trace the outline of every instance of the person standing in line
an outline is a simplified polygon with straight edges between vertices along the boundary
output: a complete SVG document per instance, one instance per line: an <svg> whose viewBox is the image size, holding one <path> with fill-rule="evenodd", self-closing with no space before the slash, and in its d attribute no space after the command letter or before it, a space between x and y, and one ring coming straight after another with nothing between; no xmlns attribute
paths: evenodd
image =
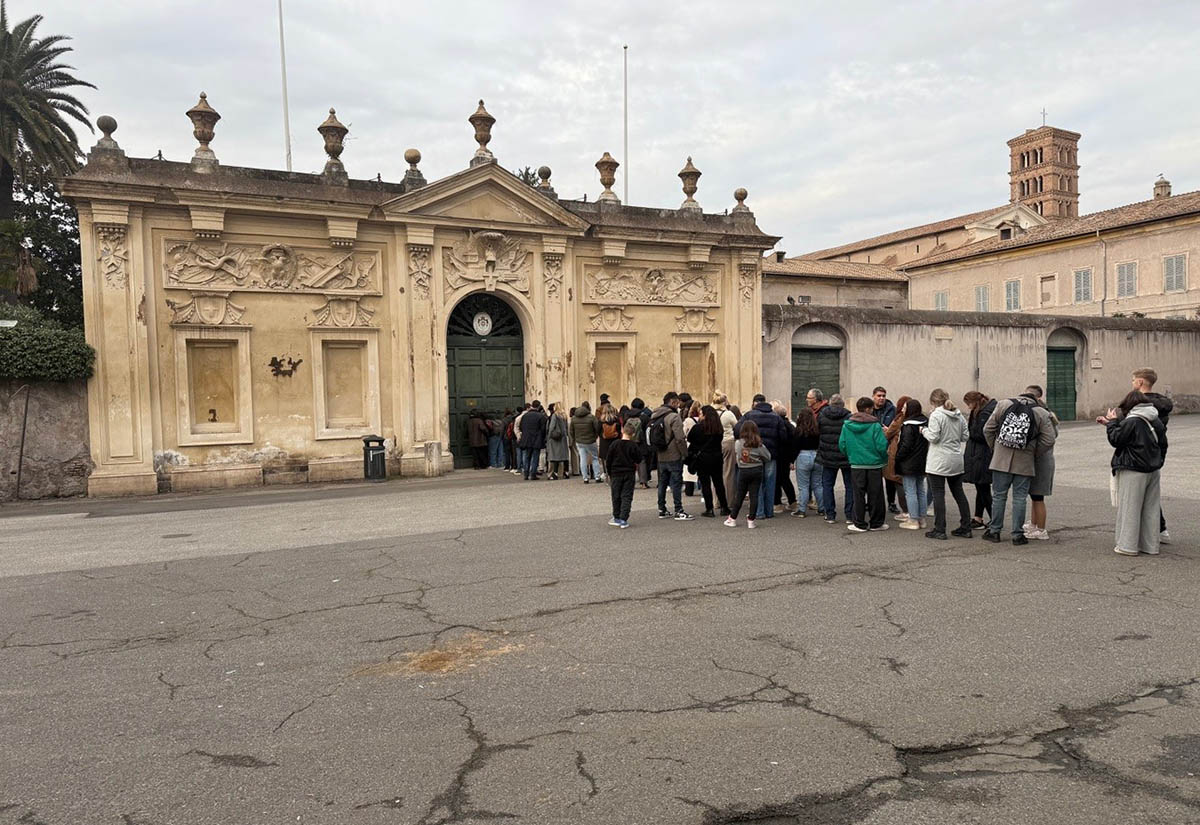
<svg viewBox="0 0 1200 825"><path fill-rule="evenodd" d="M806 395L806 403L815 415L813 416L818 416L823 408L829 405L830 402L824 398L822 391L816 388L810 388Z"/></svg>
<svg viewBox="0 0 1200 825"><path fill-rule="evenodd" d="M1143 393L1136 390L1130 392L1116 409L1110 409L1105 417L1107 438L1114 451L1111 461L1111 501L1117 508L1115 553L1134 557L1139 554L1157 555L1161 544L1159 526L1161 511L1160 475L1167 450L1167 431L1152 400Z"/></svg>
<svg viewBox="0 0 1200 825"><path fill-rule="evenodd" d="M532 405L526 401L521 411L515 416L513 427L513 441L517 458L516 467L511 471L515 474L524 475L526 463L526 451L522 445L521 436L521 424L526 414L532 409Z"/></svg>
<svg viewBox="0 0 1200 825"><path fill-rule="evenodd" d="M1168 426L1169 417L1173 409L1173 401L1166 396L1152 391L1158 379L1156 371L1149 368L1141 368L1133 372L1131 381L1133 389L1143 393L1155 408L1165 430ZM1170 537L1164 515L1160 513L1160 544L1170 544ZM1164 464L1166 459L1166 448L1163 452Z"/></svg>
<svg viewBox="0 0 1200 825"><path fill-rule="evenodd" d="M983 434L984 427L995 408L997 402L980 392L972 390L964 395L963 400L969 411L968 425L969 438L964 457L964 482L974 485L976 491L974 516L972 520L972 527L985 528L990 520L992 496L992 476L989 467L993 454ZM986 521L982 518L985 514L989 517Z"/></svg>
<svg viewBox="0 0 1200 825"><path fill-rule="evenodd" d="M597 443L600 435L600 426L596 418L591 412L590 403L585 400L576 409L570 423L570 433L575 443L579 458L580 470L584 485L593 480L598 481L604 474L599 460Z"/></svg>
<svg viewBox="0 0 1200 825"><path fill-rule="evenodd" d="M897 414L897 408L887 397L887 390L881 386L876 386L871 393L874 404L873 414L879 421L881 426L886 430L893 422ZM889 512L895 514L901 512L896 503L897 494L901 486L889 478L885 470L884 477L885 489Z"/></svg>
<svg viewBox="0 0 1200 825"><path fill-rule="evenodd" d="M622 439L610 446L606 458L605 470L609 481L612 506L612 519L607 523L611 526L625 528L629 527L629 520L636 483L637 467L644 461L646 449L637 438L640 428L636 420L629 420L622 426Z"/></svg>
<svg viewBox="0 0 1200 825"><path fill-rule="evenodd" d="M927 455L925 471L931 486L935 517L933 529L925 533L926 538L947 540L947 522L945 498L945 490L948 485L959 510L960 524L951 532L955 537L972 538L970 505L963 490L964 448L968 438L968 421L955 406L944 389L937 388L930 395L931 412L927 426L920 431L930 445Z"/></svg>
<svg viewBox="0 0 1200 825"><path fill-rule="evenodd" d="M505 408L502 420L502 428L503 470L510 471L516 467L515 444L513 429L513 423L515 416L511 408Z"/></svg>
<svg viewBox="0 0 1200 825"><path fill-rule="evenodd" d="M652 413L648 433L649 448L656 451L658 464L658 517L662 519L673 518L678 521L690 521L695 518L684 510L682 504L682 467L686 449L682 420L678 412L680 401L678 394L672 391L664 395L663 404ZM666 509L666 492L669 486L672 494L674 507L674 515Z"/></svg>
<svg viewBox="0 0 1200 825"><path fill-rule="evenodd" d="M829 403L824 398L822 391L816 388L810 388L806 395L806 404L812 411L819 424L819 413ZM812 492L813 502L822 518L825 517L824 509L823 484L819 484ZM818 454L817 464L820 468L820 455Z"/></svg>
<svg viewBox="0 0 1200 825"><path fill-rule="evenodd" d="M762 394L756 394L753 399L753 407L735 428L735 435L740 436L740 428L748 421L754 421L763 445L773 457L763 465L763 476L760 488L761 501L757 510L763 519L774 518L774 502L775 478L781 452L788 438L787 425L778 415Z"/></svg>
<svg viewBox="0 0 1200 825"><path fill-rule="evenodd" d="M771 460L770 452L763 443L758 428L752 419L748 418L740 422L739 435L735 442L738 470L738 489L729 515L724 522L725 527L736 527L738 515L748 495L749 497L749 514L747 518L747 528L755 529L761 495L760 491L764 476L764 465Z"/></svg>
<svg viewBox="0 0 1200 825"><path fill-rule="evenodd" d="M918 530L924 529L924 520L928 507L927 487L925 475L929 444L920 431L928 423L922 412L922 407L918 399L909 399L906 403L903 414L903 422L900 429L894 463L895 469L902 479L908 512L908 518L900 522L901 529Z"/></svg>
<svg viewBox="0 0 1200 825"><path fill-rule="evenodd" d="M1030 485L1030 497L1031 503L1029 519L1023 526L1024 533L1029 539L1049 540L1049 535L1046 529L1047 521L1047 509L1045 498L1052 494L1055 467L1054 446L1047 450L1039 453L1035 456L1035 473ZM1039 385L1031 385L1029 389L1033 391L1039 403L1049 414L1054 434L1057 440L1060 422L1055 413L1046 407L1043 390Z"/></svg>
<svg viewBox="0 0 1200 825"><path fill-rule="evenodd" d="M626 423L634 423L637 428L635 438L645 449L642 454L643 456L637 467L637 481L644 489L648 489L651 470L654 459L653 452L648 449L647 432L651 411L645 407L645 402L639 397L635 397L631 402L629 419Z"/></svg>
<svg viewBox="0 0 1200 825"><path fill-rule="evenodd" d="M521 444L525 451L525 458L526 462L523 473L525 480L537 480L541 455L546 445L547 416L544 412L540 401L534 400L529 411L524 414L521 423Z"/></svg>
<svg viewBox="0 0 1200 825"><path fill-rule="evenodd" d="M771 407L784 423L783 431L785 434L780 447L779 463L776 474L776 485L773 494L773 502L775 509L781 509L785 496L790 510L794 510L797 506L796 493L792 478L797 449L794 429L781 400L774 400Z"/></svg>
<svg viewBox="0 0 1200 825"><path fill-rule="evenodd" d="M552 403L549 407L550 416L547 427L546 461L550 480L567 479L569 475L569 452L568 437L569 423L562 403Z"/></svg>
<svg viewBox="0 0 1200 825"><path fill-rule="evenodd" d="M682 416L686 410L683 420L683 427L686 443L691 444L688 435L697 424L701 414L702 404L697 400L691 403L690 407L680 407ZM685 460L683 468L683 494L688 497L694 496L699 477L697 473L693 472L689 466L689 462Z"/></svg>
<svg viewBox="0 0 1200 825"><path fill-rule="evenodd" d="M827 524L837 524L837 510L835 496L835 483L840 473L842 479L844 495L844 513L847 523L852 523L854 498L849 460L838 446L843 426L851 415L845 407L844 398L839 394L834 394L827 405L818 404L820 411L817 416L820 444L818 452L818 461L822 468L822 495L820 508Z"/></svg>
<svg viewBox="0 0 1200 825"><path fill-rule="evenodd" d="M809 406L803 406L797 413L795 425L795 440L796 456L794 461L796 480L796 507L791 514L802 519L807 516L808 501L820 490L821 467L817 463L817 453L820 443L820 437L816 418Z"/></svg>
<svg viewBox="0 0 1200 825"><path fill-rule="evenodd" d="M621 439L621 423L620 419L611 403L606 402L599 408L596 418L598 422L600 433L598 444L598 456L602 466L599 480L603 481L606 477L603 471L603 467L609 447Z"/></svg>
<svg viewBox="0 0 1200 825"><path fill-rule="evenodd" d="M718 410L723 432L723 436L721 448L722 460L722 479L727 498L732 498L736 491L736 454L734 450L734 429L738 422L738 418L730 408L726 394L718 390L713 394L712 405Z"/></svg>
<svg viewBox="0 0 1200 825"><path fill-rule="evenodd" d="M1014 545L1025 545L1029 543L1023 529L1027 497L1036 469L1036 456L1052 448L1056 439L1049 411L1037 403L1036 387L1030 386L1018 397L999 402L984 427L984 435L993 451L993 457L989 466L992 471L993 483L992 520L982 538L995 544L1000 541L1010 488L1013 494L1012 537Z"/></svg>
<svg viewBox="0 0 1200 825"><path fill-rule="evenodd" d="M728 515L730 511L722 478L722 453L723 429L719 415L713 406L707 404L701 408L699 421L688 431L687 440L689 445L687 462L693 466L698 477L706 510L700 514L704 517L714 517L714 490L722 515Z"/></svg>
<svg viewBox="0 0 1200 825"><path fill-rule="evenodd" d="M485 469L487 465L487 449L488 433L486 421L481 410L475 409L470 412L467 422L468 443L472 456L474 470L480 470Z"/></svg>
<svg viewBox="0 0 1200 825"><path fill-rule="evenodd" d="M907 500L904 490L903 479L896 468L895 456L899 443L900 430L904 419L904 410L909 397L902 394L895 404L896 414L889 425L885 429L885 436L888 442L888 463L883 472L885 481L890 481L896 486L899 511L894 517L896 521L901 522L908 520Z"/></svg>
<svg viewBox="0 0 1200 825"><path fill-rule="evenodd" d="M881 470L887 463L887 444L885 434L877 419L871 413L874 408L873 399L864 396L857 400L855 413L844 423L839 437L838 448L849 460L854 488L853 521L847 528L852 532L880 531L888 529L886 503Z"/></svg>

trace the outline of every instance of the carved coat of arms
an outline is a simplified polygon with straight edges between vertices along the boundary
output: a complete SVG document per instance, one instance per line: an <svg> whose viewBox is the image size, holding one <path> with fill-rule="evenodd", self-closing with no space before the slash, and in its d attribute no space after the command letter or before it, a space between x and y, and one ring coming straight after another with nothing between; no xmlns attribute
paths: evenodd
<svg viewBox="0 0 1200 825"><path fill-rule="evenodd" d="M528 293L530 287L531 253L521 245L520 240L495 231L469 232L466 237L452 246L443 249L443 265L446 283L450 292L472 283L483 283L487 291L494 291L498 283L507 283L520 292Z"/></svg>

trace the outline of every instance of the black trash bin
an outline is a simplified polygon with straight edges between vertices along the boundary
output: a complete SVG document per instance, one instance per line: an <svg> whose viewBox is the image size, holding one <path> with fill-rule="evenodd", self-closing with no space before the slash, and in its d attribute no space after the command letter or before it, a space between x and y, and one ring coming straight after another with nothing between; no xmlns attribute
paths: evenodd
<svg viewBox="0 0 1200 825"><path fill-rule="evenodd" d="M374 481L385 481L387 477L385 439L375 435L362 437L363 445L363 457L364 479Z"/></svg>

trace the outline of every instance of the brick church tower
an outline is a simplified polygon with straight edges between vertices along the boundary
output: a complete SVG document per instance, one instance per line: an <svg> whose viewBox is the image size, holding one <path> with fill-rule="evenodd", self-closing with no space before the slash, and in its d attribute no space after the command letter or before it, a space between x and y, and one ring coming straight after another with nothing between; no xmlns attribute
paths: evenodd
<svg viewBox="0 0 1200 825"><path fill-rule="evenodd" d="M1039 128L1027 130L1021 135L1007 142L1010 149L1010 201L1023 203L1050 220L1078 217L1078 166L1077 147L1081 134L1045 125Z"/></svg>

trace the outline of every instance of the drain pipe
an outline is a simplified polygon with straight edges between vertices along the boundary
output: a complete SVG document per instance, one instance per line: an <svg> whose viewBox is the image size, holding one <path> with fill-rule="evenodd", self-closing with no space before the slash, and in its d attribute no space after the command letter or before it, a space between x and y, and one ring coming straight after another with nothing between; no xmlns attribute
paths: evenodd
<svg viewBox="0 0 1200 825"><path fill-rule="evenodd" d="M31 392L30 385L26 384L19 388L10 395L10 403L21 390L25 390L25 397L23 417L16 474L16 488L14 494L14 501L18 501L20 497L20 491L22 480L23 457L26 435L29 401Z"/></svg>
<svg viewBox="0 0 1200 825"><path fill-rule="evenodd" d="M1105 317L1105 311L1108 294L1107 263L1107 253L1106 242L1101 239L1100 230L1096 229L1096 238L1102 249L1102 270L1101 274L1103 285L1101 302L1100 303L1100 316Z"/></svg>

